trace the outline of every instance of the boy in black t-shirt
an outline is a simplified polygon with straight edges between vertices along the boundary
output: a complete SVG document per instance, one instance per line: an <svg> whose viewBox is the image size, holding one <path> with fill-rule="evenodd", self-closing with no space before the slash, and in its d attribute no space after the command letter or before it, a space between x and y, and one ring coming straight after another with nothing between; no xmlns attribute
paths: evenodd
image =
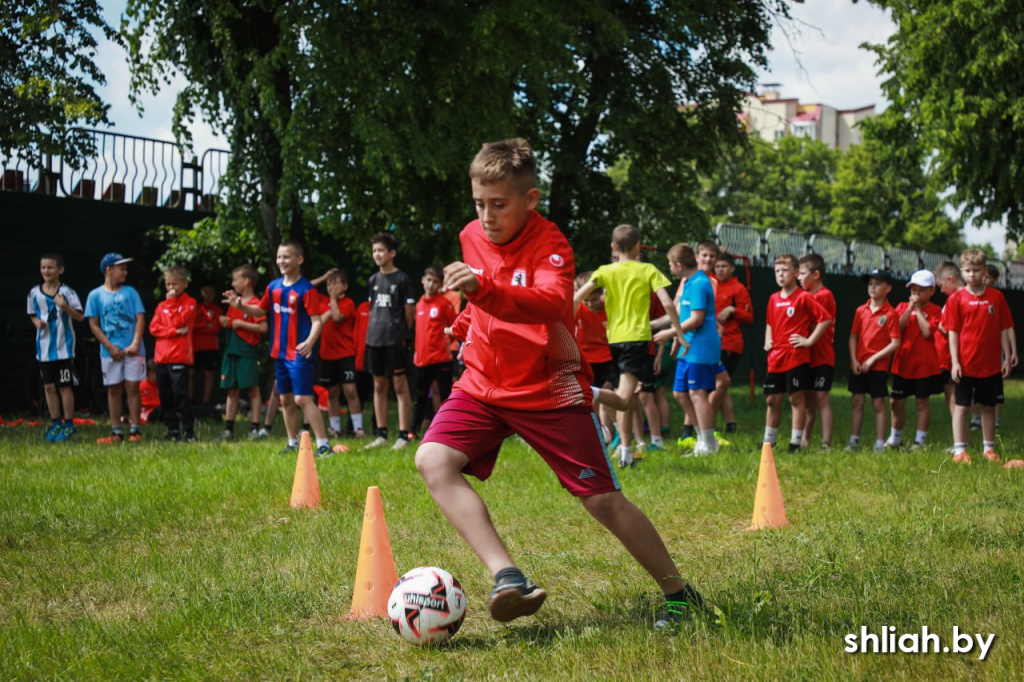
<svg viewBox="0 0 1024 682"><path fill-rule="evenodd" d="M364 447L369 450L387 444L388 402L389 379L393 382L398 404L399 436L391 448L397 450L405 447L417 436L411 427L412 403L408 380L408 363L405 342L414 321L416 298L412 280L394 265L398 244L392 233L380 233L371 238L372 256L380 271L368 279L369 301L371 306L366 339L365 370L374 377L374 400L375 438Z"/></svg>

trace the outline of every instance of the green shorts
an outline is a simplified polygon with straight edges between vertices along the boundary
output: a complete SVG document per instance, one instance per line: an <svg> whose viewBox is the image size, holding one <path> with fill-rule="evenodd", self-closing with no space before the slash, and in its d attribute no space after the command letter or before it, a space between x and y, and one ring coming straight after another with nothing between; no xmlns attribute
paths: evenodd
<svg viewBox="0 0 1024 682"><path fill-rule="evenodd" d="M222 361L220 387L224 389L247 389L259 385L260 381L258 358L235 355L225 355Z"/></svg>

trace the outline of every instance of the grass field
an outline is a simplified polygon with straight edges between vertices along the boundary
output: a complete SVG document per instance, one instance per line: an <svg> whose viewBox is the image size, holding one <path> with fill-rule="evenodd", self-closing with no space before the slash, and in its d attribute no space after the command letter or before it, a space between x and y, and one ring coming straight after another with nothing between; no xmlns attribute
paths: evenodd
<svg viewBox="0 0 1024 682"><path fill-rule="evenodd" d="M920 452L776 454L790 528L749 533L764 411L736 391L742 433L719 456L697 459L661 452L619 475L625 491L658 525L683 573L701 589L714 610L681 633L666 636L651 627L660 596L652 581L567 493L537 456L520 443L508 441L492 480L477 485L510 549L526 572L550 592L539 615L503 626L490 620L484 605L492 579L438 512L414 469L412 452L353 452L318 461L323 508L296 511L288 507L295 457L276 455L283 442L171 445L156 442L163 428L152 427L143 445L104 448L89 444L103 429L90 429L66 446L46 446L39 428L0 431L0 678L183 678L682 679L1019 678L1024 665L1024 471L1009 471L977 458L972 466L953 465L947 453L950 420L936 400L930 447ZM470 600L463 631L446 647L428 651L405 644L384 620L348 621L366 487L380 486L399 574L418 565L440 565L461 579ZM897 634L933 631L950 647L954 626L965 632L998 635L985 660L971 654L848 654L844 637L865 625L875 634L892 625ZM1010 382L999 450L1007 458L1024 452L1024 383ZM849 397L841 389L834 392L838 443L848 434Z"/></svg>

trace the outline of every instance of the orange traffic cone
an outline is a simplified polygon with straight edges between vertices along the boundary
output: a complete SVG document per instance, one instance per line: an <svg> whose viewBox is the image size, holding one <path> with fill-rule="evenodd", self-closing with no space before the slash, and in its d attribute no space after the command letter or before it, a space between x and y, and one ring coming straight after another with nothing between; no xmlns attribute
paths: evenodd
<svg viewBox="0 0 1024 682"><path fill-rule="evenodd" d="M786 527L788 523L774 460L771 443L765 442L762 446L759 474L755 497L752 524L747 530L758 530L766 528L776 529Z"/></svg>
<svg viewBox="0 0 1024 682"><path fill-rule="evenodd" d="M321 498L315 463L309 433L304 431L301 436L290 503L292 508L300 508L304 507L313 508L318 507L321 503Z"/></svg>
<svg viewBox="0 0 1024 682"><path fill-rule="evenodd" d="M362 531L356 575L353 588L353 600L349 619L362 619L387 616L387 601L397 580L397 574L378 486L370 486L367 491Z"/></svg>

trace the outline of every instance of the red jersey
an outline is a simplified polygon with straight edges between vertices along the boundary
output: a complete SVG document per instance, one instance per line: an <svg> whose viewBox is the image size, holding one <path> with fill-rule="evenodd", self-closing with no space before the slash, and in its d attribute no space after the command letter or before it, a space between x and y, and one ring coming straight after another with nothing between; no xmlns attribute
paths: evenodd
<svg viewBox="0 0 1024 682"><path fill-rule="evenodd" d="M871 310L871 300L856 309L850 334L858 336L856 351L856 361L861 364L869 358L889 345L891 339L901 339L902 335L899 328L898 317L895 310L887 300L875 311ZM873 364L872 370L876 371L886 369Z"/></svg>
<svg viewBox="0 0 1024 682"><path fill-rule="evenodd" d="M451 303L456 314L461 312L463 305L463 299L460 291L454 290L448 290L443 293L443 296ZM459 347L459 342L453 338L450 345L450 350L453 352L457 352Z"/></svg>
<svg viewBox="0 0 1024 682"><path fill-rule="evenodd" d="M939 374L940 364L934 341L943 311L935 304L927 303L920 312L931 331L931 337L925 339L918 321L918 311L912 311L902 332L902 346L894 355L891 370L891 374L907 379L921 379ZM897 323L909 306L909 302L902 302L895 309Z"/></svg>
<svg viewBox="0 0 1024 682"><path fill-rule="evenodd" d="M248 344L252 346L258 345L262 338L262 334L258 332L252 331L246 329L229 326L232 332ZM236 319L252 323L257 323L265 319L263 316L251 316L230 305L226 315L232 322ZM260 303L260 297L254 295L247 300L243 300L244 304L249 306L258 307ZM227 352L231 354L231 345L229 341Z"/></svg>
<svg viewBox="0 0 1024 682"><path fill-rule="evenodd" d="M768 371L772 373L783 373L801 365L810 363L810 349L794 347L788 342L792 334L808 335L808 328L830 319L829 315L815 300L813 296L802 289L798 288L787 297L783 298L780 291L772 294L767 305L766 321L772 332L772 348L768 355Z"/></svg>
<svg viewBox="0 0 1024 682"><path fill-rule="evenodd" d="M835 328L835 323L837 308L834 296L829 289L822 287L814 292L810 292L815 301L819 303L833 321L815 345L810 348L811 366L816 367L825 365L835 367L835 350L834 346ZM813 324L808 333L813 331Z"/></svg>
<svg viewBox="0 0 1024 682"><path fill-rule="evenodd" d="M180 296L172 299L166 299L157 305L149 327L150 332L156 340L154 362L158 364L181 364L190 365L194 364L194 352L192 344L192 333L196 316L196 301L186 293ZM177 329L187 327L188 333L179 336Z"/></svg>
<svg viewBox="0 0 1024 682"><path fill-rule="evenodd" d="M948 332L943 324L944 331L937 331L933 336L934 343L939 361L940 369L951 370L952 366L951 354L949 349L948 340ZM946 305L942 307L942 319L945 319ZM949 299L947 298L947 304Z"/></svg>
<svg viewBox="0 0 1024 682"><path fill-rule="evenodd" d="M363 301L356 309L354 332L354 341L356 353L356 371L363 371L364 365L366 342L371 306L370 301Z"/></svg>
<svg viewBox="0 0 1024 682"><path fill-rule="evenodd" d="M140 390L141 406L147 413L160 406L159 390L156 382L150 381L148 378L140 382Z"/></svg>
<svg viewBox="0 0 1024 682"><path fill-rule="evenodd" d="M556 226L533 211L524 227L510 242L498 246L485 236L479 219L469 223L460 234L463 260L477 276L480 287L467 297L473 327L472 338L464 346L465 371L454 387L488 404L524 411L540 411L591 404L592 396L590 388L593 376L573 336L574 253L565 237Z"/></svg>
<svg viewBox="0 0 1024 682"><path fill-rule="evenodd" d="M451 338L444 333L444 329L452 325L456 318L456 311L448 298L440 294L428 299L425 294L419 300L416 305L414 352L414 365L419 367L452 361L451 348Z"/></svg>
<svg viewBox="0 0 1024 682"><path fill-rule="evenodd" d="M1001 331L1013 327L1012 317L1002 292L987 286L982 294L974 295L966 287L950 295L945 307L942 324L950 332L958 332L959 361L963 375L975 378L985 378L1000 373L1002 365Z"/></svg>
<svg viewBox="0 0 1024 682"><path fill-rule="evenodd" d="M649 319L653 321L662 317L667 313L656 292L651 292L650 298L649 315ZM652 339L648 345L648 354L652 356L657 356L657 343Z"/></svg>
<svg viewBox="0 0 1024 682"><path fill-rule="evenodd" d="M223 314L222 308L216 303L209 304L200 302L197 306L196 317L193 333L193 351L214 351L219 350L219 334L221 327L219 319Z"/></svg>
<svg viewBox="0 0 1024 682"><path fill-rule="evenodd" d="M356 307L354 302L348 295L337 299L338 310L344 318L339 322L335 322L332 317L329 299L325 299L327 305L322 317L324 323L320 339L320 355L323 360L335 360L356 355L355 333L356 321Z"/></svg>
<svg viewBox="0 0 1024 682"><path fill-rule="evenodd" d="M612 358L606 334L607 322L607 311L592 312L585 303L581 302L577 309L576 316L575 337L585 359L591 364L609 362Z"/></svg>
<svg viewBox="0 0 1024 682"><path fill-rule="evenodd" d="M715 309L718 314L727 307L733 306L735 310L734 314L721 325L721 347L723 351L729 351L740 353L744 350L744 342L740 325L753 323L753 310L749 293L735 276L724 282L719 282L715 292Z"/></svg>

